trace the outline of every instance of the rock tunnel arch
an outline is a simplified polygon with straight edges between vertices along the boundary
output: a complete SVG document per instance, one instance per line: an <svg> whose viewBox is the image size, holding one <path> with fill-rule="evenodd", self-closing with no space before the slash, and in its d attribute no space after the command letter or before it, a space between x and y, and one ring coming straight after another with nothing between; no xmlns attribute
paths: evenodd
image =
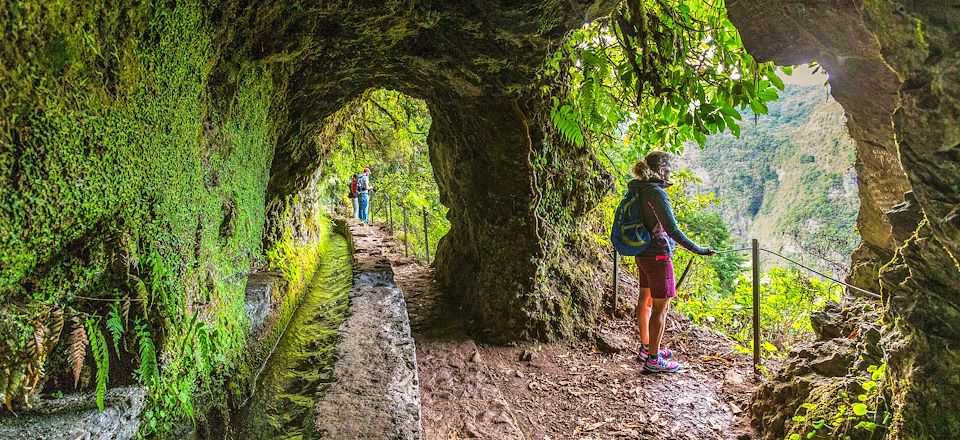
<svg viewBox="0 0 960 440"><path fill-rule="evenodd" d="M571 337L583 333L595 318L600 305L600 292L585 285L563 286L563 282L600 284L600 273L577 257L562 255L573 229L570 225L550 243L542 242L548 229L537 221L545 213L531 203L539 191L531 158L535 154L542 154L542 145L549 134L546 121L527 119L526 113L545 113L549 107L542 103L532 110L511 95L464 96L454 93L416 93L421 89L394 84L385 86L408 96L424 99L431 114L428 142L431 167L452 228L438 244L436 263L440 284L454 307L461 308L476 321L474 328L490 340L549 339ZM583 153L569 154L559 149L559 141L555 141L553 155L564 158L580 178L578 184L568 184L561 196L571 200L579 198L572 215L564 210L568 222L595 205L601 195L597 189L605 185L597 176L599 164ZM308 165L295 172L275 160L271 180L271 188L306 188L325 154L321 148ZM332 144L337 132L337 121L328 121L321 129L319 145ZM562 281L544 282L553 277L544 270L567 270ZM589 277L577 278L570 270L589 270ZM279 194L273 199L278 210L284 205ZM585 245L576 249L580 252L597 251ZM556 199L554 208L562 208ZM556 254L551 262L549 252Z"/></svg>
<svg viewBox="0 0 960 440"><path fill-rule="evenodd" d="M432 9L422 4L397 14L391 5L368 5L346 10L326 10L319 22L337 29L338 35L352 35L327 52L314 47L290 75L287 108L289 123L281 130L271 170L267 196L269 209L281 211L284 198L305 188L323 156L325 147L310 140L323 131L326 118L367 89L388 88L426 101L433 119L428 140L431 162L444 204L449 208L450 231L439 246L436 263L441 284L457 306L464 308L490 340L504 340L569 337L587 328L599 309L599 293L592 289L568 287L558 282L545 289L535 279L546 279L548 267L564 272L564 279L583 286L598 274L589 265L563 255L572 230L568 225L548 242L542 237L548 232L531 201L539 198L530 156L541 151L545 142L560 145L549 130L547 98L527 91L549 47L585 18L603 9L587 2L565 5L546 3L500 5L478 18L449 4ZM572 218L587 211L603 183L597 176L598 164L584 153L553 151L569 160L577 180L564 175L566 197L579 197ZM252 46L265 48L261 58L272 59L297 50L283 41L286 22L279 29L253 38ZM333 42L319 37L312 45L329 48ZM267 14L264 20L277 18Z"/></svg>

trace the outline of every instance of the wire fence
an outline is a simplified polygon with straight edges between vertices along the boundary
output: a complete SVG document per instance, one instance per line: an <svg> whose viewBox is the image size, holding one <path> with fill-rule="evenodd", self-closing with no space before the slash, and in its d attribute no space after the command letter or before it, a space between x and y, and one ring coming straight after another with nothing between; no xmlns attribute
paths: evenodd
<svg viewBox="0 0 960 440"><path fill-rule="evenodd" d="M429 264L435 255L440 233L438 233L440 227L446 223L446 219L441 217L442 214L433 209L422 206L411 206L388 193L372 198L371 203L373 209L370 214L370 222L377 222L387 226L390 234L399 242L403 242L405 256L413 256L422 262Z"/></svg>
<svg viewBox="0 0 960 440"><path fill-rule="evenodd" d="M715 253L721 254L751 251L751 267L752 299L751 303L752 321L751 325L753 348L753 361L755 372L759 373L761 369L761 325L760 321L761 289L760 269L761 263L761 252L777 257L793 265L808 271L832 282L873 299L882 299L881 295L837 279L822 272L772 250L760 248L758 240L752 239L750 247L719 251ZM614 309L618 309L619 293L619 265L620 255L614 250L613 296L612 300ZM735 306L729 307L712 307L704 306L701 310L720 311L740 311L745 308ZM690 258L675 286L678 289L686 276L695 258Z"/></svg>

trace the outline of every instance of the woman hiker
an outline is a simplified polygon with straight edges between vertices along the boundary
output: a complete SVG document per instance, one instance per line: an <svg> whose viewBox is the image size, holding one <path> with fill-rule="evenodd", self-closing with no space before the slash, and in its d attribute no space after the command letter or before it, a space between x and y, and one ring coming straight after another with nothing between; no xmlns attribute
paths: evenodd
<svg viewBox="0 0 960 440"><path fill-rule="evenodd" d="M679 230L674 217L668 196L664 190L667 186L672 168L672 155L656 150L634 165L632 170L636 178L627 184L640 195L642 218L644 225L653 237L650 246L635 258L639 271L639 283L640 289L636 311L636 317L641 337L641 346L639 358L643 363L644 370L648 372L676 372L680 366L677 362L669 361L673 354L672 350L661 347L671 297L676 296L673 266L671 260L676 242L697 255L714 255L714 250L700 247Z"/></svg>

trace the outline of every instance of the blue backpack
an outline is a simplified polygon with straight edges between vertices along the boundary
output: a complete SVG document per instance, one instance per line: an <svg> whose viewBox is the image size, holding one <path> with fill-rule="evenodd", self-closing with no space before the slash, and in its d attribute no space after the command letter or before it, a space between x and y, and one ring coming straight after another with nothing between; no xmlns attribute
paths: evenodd
<svg viewBox="0 0 960 440"><path fill-rule="evenodd" d="M643 224L641 208L642 204L640 194L629 188L621 201L615 213L610 239L619 254L625 256L637 256L648 248L652 240L652 235Z"/></svg>

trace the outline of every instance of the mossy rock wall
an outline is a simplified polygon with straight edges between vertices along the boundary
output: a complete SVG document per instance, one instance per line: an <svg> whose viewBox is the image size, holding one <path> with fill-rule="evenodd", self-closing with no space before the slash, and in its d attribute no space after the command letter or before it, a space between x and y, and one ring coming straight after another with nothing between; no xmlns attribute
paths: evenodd
<svg viewBox="0 0 960 440"><path fill-rule="evenodd" d="M857 284L879 290L883 295L884 330L880 347L889 366L887 377L893 417L888 438L934 439L955 437L960 431L960 327L960 214L960 67L956 44L960 39L960 15L941 2L867 1L819 3L815 6L802 3L738 2L730 5L731 17L740 30L747 48L758 57L788 65L817 60L829 71L832 93L846 111L851 134L857 141L857 166L862 202L858 226L865 245L854 256L855 269L849 278ZM904 199L896 197L911 190L904 204L893 207ZM769 439L782 434L769 431ZM791 414L796 408L782 409Z"/></svg>
<svg viewBox="0 0 960 440"><path fill-rule="evenodd" d="M284 88L284 75L279 67L247 60L242 54L226 49L232 30L215 21L202 2L11 2L0 4L0 25L4 30L0 84L0 320L0 365L11 370L2 376L4 398L23 404L21 393L35 393L44 382L29 390L25 385L36 357L28 342L39 327L53 327L54 310L63 310L69 333L71 316L93 319L111 344L109 387L131 382L139 359L131 330L137 318L142 319L157 345L162 366L158 385L150 390L153 411L146 421L152 429L168 430L183 417L224 401L223 377L238 372L245 333L244 284L248 270L262 260L261 244L265 222L266 191L277 133L277 101ZM47 357L47 388L72 390L72 379L61 342ZM119 356L104 325L111 301L120 298L120 306L130 308ZM88 351L85 362L88 372L96 368ZM80 388L94 386L85 372Z"/></svg>
<svg viewBox="0 0 960 440"><path fill-rule="evenodd" d="M498 341L565 338L588 332L599 311L603 283L599 278L598 242L583 231L588 211L598 204L598 198L610 179L588 151L556 143L546 122L536 116L546 114L542 105L529 108L510 96L486 96L479 99L429 102L436 109L430 134L431 160L440 189L442 202L449 207L451 229L439 245L436 264L440 286L454 306L463 309L483 338Z"/></svg>

